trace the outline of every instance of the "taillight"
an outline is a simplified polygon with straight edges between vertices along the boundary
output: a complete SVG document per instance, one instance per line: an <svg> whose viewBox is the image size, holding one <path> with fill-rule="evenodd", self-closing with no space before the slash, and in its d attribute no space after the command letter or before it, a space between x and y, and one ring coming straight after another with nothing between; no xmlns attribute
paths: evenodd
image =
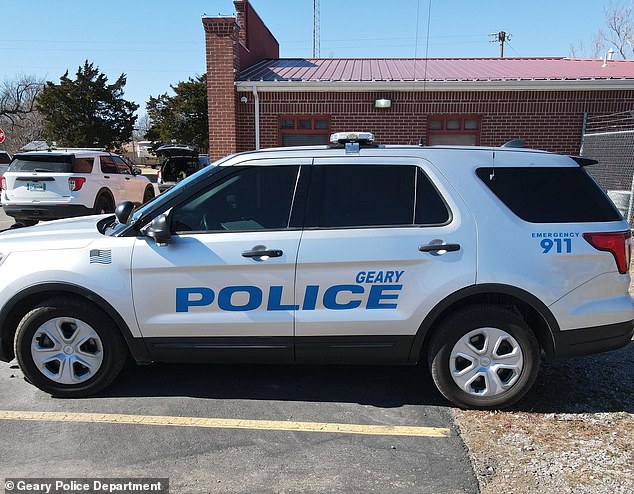
<svg viewBox="0 0 634 494"><path fill-rule="evenodd" d="M161 178L161 172L159 169L157 172L157 182L160 182Z"/></svg>
<svg viewBox="0 0 634 494"><path fill-rule="evenodd" d="M82 187L86 181L86 177L71 177L68 179L69 189L72 191L79 191Z"/></svg>
<svg viewBox="0 0 634 494"><path fill-rule="evenodd" d="M0 179L0 190L7 190L7 185L5 176Z"/></svg>
<svg viewBox="0 0 634 494"><path fill-rule="evenodd" d="M627 231L615 232L587 233L583 234L584 239L596 249L603 251L611 252L615 259L619 273L624 274L628 272L630 263L631 251L631 233L628 229Z"/></svg>

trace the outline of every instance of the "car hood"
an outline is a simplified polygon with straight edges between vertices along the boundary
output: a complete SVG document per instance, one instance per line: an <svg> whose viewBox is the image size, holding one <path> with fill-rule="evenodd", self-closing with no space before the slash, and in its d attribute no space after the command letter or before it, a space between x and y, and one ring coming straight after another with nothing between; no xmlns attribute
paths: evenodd
<svg viewBox="0 0 634 494"><path fill-rule="evenodd" d="M28 251L60 249L84 248L96 239L103 238L97 227L97 223L108 215L91 216L58 220L40 223L34 226L6 230L0 234L0 252L8 250L15 251Z"/></svg>

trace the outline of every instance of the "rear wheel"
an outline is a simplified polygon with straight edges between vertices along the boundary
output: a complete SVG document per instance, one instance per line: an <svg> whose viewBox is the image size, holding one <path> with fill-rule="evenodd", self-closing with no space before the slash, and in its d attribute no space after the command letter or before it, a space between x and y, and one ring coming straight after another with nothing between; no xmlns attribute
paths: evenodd
<svg viewBox="0 0 634 494"><path fill-rule="evenodd" d="M114 212L114 205L112 200L105 194L102 194L96 199L94 209L94 214L105 214Z"/></svg>
<svg viewBox="0 0 634 494"><path fill-rule="evenodd" d="M446 398L461 407L487 409L508 407L524 396L533 384L539 369L540 349L534 334L521 316L509 309L493 306L475 305L463 309L448 317L438 328L431 343L429 356L433 378L438 388Z"/></svg>
<svg viewBox="0 0 634 494"><path fill-rule="evenodd" d="M108 316L96 307L89 304L84 305L68 298L54 298L40 304L24 316L17 329L15 343L15 353L19 364L26 378L33 384L51 395L63 397L79 397L91 395L106 387L118 374L125 362L127 355L127 348L119 330Z"/></svg>
<svg viewBox="0 0 634 494"><path fill-rule="evenodd" d="M143 204L147 203L155 197L154 188L150 186L147 186L144 192L143 199Z"/></svg>

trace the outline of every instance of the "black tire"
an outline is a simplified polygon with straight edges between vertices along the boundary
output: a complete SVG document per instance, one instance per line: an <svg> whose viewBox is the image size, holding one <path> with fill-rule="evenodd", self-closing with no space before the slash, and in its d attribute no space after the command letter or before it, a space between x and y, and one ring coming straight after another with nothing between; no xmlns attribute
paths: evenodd
<svg viewBox="0 0 634 494"><path fill-rule="evenodd" d="M94 214L105 214L114 212L114 204L112 200L105 194L100 194L97 198L95 202L94 210Z"/></svg>
<svg viewBox="0 0 634 494"><path fill-rule="evenodd" d="M151 186L147 186L144 192L142 205L148 202L154 198L155 196L154 188Z"/></svg>
<svg viewBox="0 0 634 494"><path fill-rule="evenodd" d="M66 297L48 299L26 314L18 325L14 344L15 354L26 379L41 390L58 397L83 397L95 394L111 383L119 373L125 362L128 354L127 347L119 329L103 311L88 302L82 303ZM40 355L51 361L43 365L35 361ZM91 361L101 361L90 370L89 366ZM47 330L57 341L53 341L44 334ZM59 352L51 351L55 345L61 346ZM72 378L72 383L63 383L65 377ZM65 334L70 338L75 334L75 340L63 339ZM73 351L67 354L69 346Z"/></svg>
<svg viewBox="0 0 634 494"><path fill-rule="evenodd" d="M428 359L434 381L440 392L449 400L460 407L479 409L498 409L508 407L523 397L531 388L539 371L540 347L534 334L522 317L512 310L500 306L474 305L459 310L442 321L434 333L429 349ZM487 343L497 341L497 345L492 351Z"/></svg>

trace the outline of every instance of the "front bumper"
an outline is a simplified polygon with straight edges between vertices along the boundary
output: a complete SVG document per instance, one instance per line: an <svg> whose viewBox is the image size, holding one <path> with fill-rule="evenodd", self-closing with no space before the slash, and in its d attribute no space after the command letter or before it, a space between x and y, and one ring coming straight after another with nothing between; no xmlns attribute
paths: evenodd
<svg viewBox="0 0 634 494"><path fill-rule="evenodd" d="M563 331L554 332L554 356L567 356L582 355L605 352L618 349L627 345L631 340L634 333L634 320L621 323Z"/></svg>

